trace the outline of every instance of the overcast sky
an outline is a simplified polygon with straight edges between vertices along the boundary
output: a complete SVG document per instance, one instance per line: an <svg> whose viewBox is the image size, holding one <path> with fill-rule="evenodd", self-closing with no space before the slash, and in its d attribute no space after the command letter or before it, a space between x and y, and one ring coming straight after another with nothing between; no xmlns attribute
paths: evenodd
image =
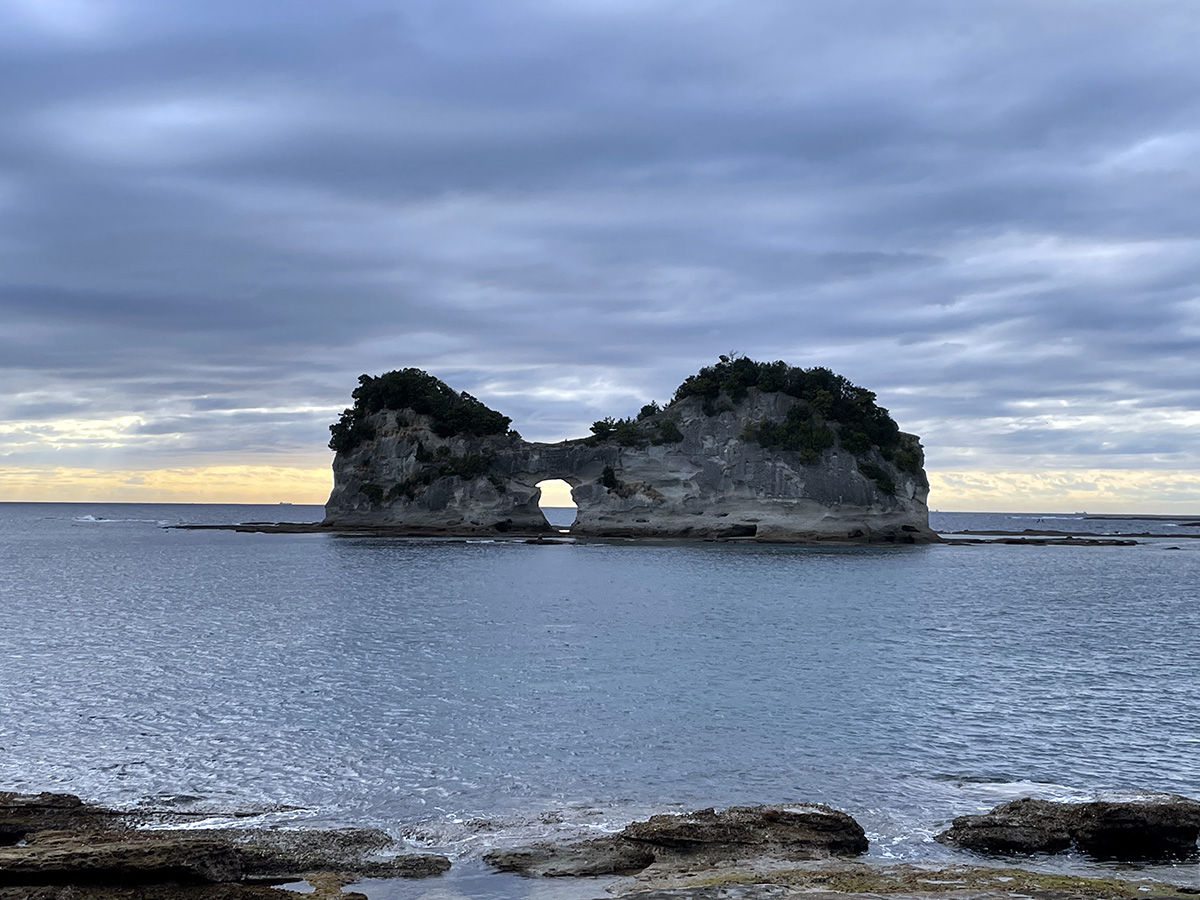
<svg viewBox="0 0 1200 900"><path fill-rule="evenodd" d="M757 0L753 2L362 0L0 0L0 499L225 499L247 479L283 499L323 501L329 482L328 429L361 374L417 365L502 410L527 439L579 437L596 417L630 414L724 352L832 368L875 392L905 430L921 434L934 487L930 506L946 508L1200 508L1200 6L1193 0L943 0Z"/></svg>

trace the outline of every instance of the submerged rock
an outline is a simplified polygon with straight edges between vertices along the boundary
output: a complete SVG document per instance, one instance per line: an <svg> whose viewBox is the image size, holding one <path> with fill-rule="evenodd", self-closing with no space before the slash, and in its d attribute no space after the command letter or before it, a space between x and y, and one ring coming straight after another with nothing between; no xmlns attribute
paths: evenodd
<svg viewBox="0 0 1200 900"><path fill-rule="evenodd" d="M953 820L952 827L938 835L935 840L984 853L996 854L1058 852L1074 847L1084 853L1101 858L1127 860L1185 858L1197 855L1197 839L1200 834L1200 802L1179 796L1164 795L1144 800L1067 803L1025 798L1000 805L986 814L962 816Z"/></svg>

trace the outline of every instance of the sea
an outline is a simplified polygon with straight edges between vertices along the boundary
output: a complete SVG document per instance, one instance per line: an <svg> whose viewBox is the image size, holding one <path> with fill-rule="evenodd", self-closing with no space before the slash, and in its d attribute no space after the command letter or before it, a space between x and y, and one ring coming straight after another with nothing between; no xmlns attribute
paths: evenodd
<svg viewBox="0 0 1200 900"><path fill-rule="evenodd" d="M489 873L479 857L492 847L611 832L649 814L742 804L824 802L854 815L869 833L871 861L982 862L931 840L952 818L1025 795L1066 800L1200 792L1200 518L1095 518L1084 515L932 513L937 531L1152 533L1134 546L956 545L821 547L720 543L454 541L174 529L174 525L320 520L320 506L4 504L0 509L0 790L69 792L116 808L183 810L200 825L372 826L455 860L451 874L427 881L369 883L359 889L376 898L569 898L582 888ZM1145 870L1178 883L1200 885L1200 871L1195 860ZM1068 855L1031 862L1052 870L1091 873L1107 865Z"/></svg>

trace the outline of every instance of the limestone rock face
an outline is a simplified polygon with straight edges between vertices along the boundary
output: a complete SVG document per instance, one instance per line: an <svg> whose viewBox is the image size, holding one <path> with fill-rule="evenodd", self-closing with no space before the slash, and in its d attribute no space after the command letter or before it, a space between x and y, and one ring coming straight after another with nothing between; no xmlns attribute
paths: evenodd
<svg viewBox="0 0 1200 900"><path fill-rule="evenodd" d="M905 471L874 449L856 454L843 447L840 437L806 464L798 452L761 446L747 431L759 423L780 421L805 402L791 395L752 388L738 401L707 409L700 397L687 397L637 422L644 435L669 435L669 440L650 439L620 443L615 437L579 439L553 444L527 442L514 435L440 437L427 417L408 410L380 410L368 418L373 437L337 454L334 463L334 487L326 506L325 525L387 527L410 534L470 535L545 531L548 527L537 505L540 481L559 478L569 483L579 511L572 535L607 537L719 539L740 538L784 542L826 541L915 543L937 540L928 525L927 486L918 438L900 436L916 465Z"/></svg>

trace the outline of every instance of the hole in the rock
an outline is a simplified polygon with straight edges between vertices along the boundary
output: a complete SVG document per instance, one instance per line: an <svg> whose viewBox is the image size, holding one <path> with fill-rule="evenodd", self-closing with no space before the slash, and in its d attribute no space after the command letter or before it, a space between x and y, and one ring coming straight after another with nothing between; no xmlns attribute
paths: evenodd
<svg viewBox="0 0 1200 900"><path fill-rule="evenodd" d="M578 508L571 495L571 486L563 479L549 479L536 483L541 492L538 503L543 516L551 526L565 533L575 521Z"/></svg>

